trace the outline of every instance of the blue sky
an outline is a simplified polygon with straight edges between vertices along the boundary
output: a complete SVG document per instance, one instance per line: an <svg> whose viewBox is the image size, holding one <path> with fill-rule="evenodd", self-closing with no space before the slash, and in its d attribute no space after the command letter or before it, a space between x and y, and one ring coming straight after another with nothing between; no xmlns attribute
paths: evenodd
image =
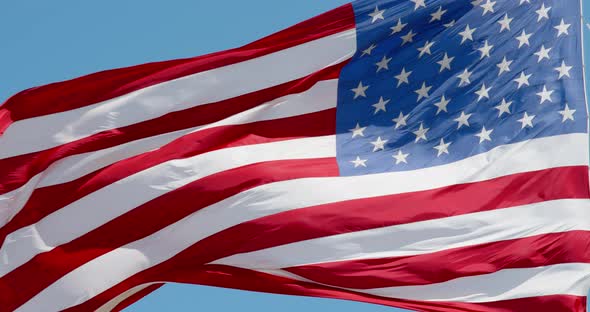
<svg viewBox="0 0 590 312"><path fill-rule="evenodd" d="M244 1L236 0L224 1L180 0L159 1L151 0L107 0L95 1L61 0L52 1L36 0L20 0L16 1L4 1L0 6L0 38L4 44L0 48L0 102L16 92L30 87L67 79L101 70L154 61L194 56L242 45L347 2L346 0L256 0ZM382 311L402 311L384 307L358 303L331 300L260 294L188 285L168 285L126 310L137 312L158 311L233 311L237 310L254 311L337 311L373 312ZM590 16L590 1L584 0L586 4L586 16ZM586 59L590 61L590 45L586 44ZM590 42L590 37L587 30L586 42Z"/></svg>

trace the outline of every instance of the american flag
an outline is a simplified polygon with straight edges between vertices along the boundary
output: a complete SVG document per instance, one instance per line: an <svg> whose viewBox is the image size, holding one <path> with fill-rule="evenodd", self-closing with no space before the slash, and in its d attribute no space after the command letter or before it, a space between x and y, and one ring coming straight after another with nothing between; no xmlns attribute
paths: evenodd
<svg viewBox="0 0 590 312"><path fill-rule="evenodd" d="M23 91L0 105L0 311L119 311L167 282L192 283L266 292L354 300L424 311L584 311L590 282L590 215L588 121L584 83L581 0L359 0L240 48L194 58L155 63L107 71Z"/></svg>

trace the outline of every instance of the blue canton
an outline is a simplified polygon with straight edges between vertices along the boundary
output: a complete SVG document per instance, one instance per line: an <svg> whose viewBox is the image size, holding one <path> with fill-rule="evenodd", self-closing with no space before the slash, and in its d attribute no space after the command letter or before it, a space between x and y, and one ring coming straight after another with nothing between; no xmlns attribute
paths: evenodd
<svg viewBox="0 0 590 312"><path fill-rule="evenodd" d="M499 146L547 136L587 132L587 113L583 79L581 15L579 0L474 0L361 0L353 3L356 17L358 52L343 70L340 77L337 116L337 155L341 175L355 175L410 170L446 164L485 152Z"/></svg>

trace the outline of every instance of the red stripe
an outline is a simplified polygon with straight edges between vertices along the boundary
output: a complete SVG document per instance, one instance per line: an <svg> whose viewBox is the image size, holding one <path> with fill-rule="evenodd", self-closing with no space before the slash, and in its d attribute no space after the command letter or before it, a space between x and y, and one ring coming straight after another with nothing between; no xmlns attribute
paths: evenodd
<svg viewBox="0 0 590 312"><path fill-rule="evenodd" d="M13 157L0 160L0 194L6 193L24 185L32 177L48 168L51 164L60 159L70 156L99 150L157 135L208 124L215 122L283 96L302 92L307 90L320 81L337 78L345 62L324 69L306 77L273 87L219 102L195 107L177 112L173 112L158 118L119 128L101 132L88 137L43 151Z"/></svg>
<svg viewBox="0 0 590 312"><path fill-rule="evenodd" d="M174 282L205 285L269 293L329 298L364 302L420 311L431 312L504 312L524 311L547 312L586 312L586 297L567 295L557 295L523 298L503 301L480 303L444 302L429 301L429 302L387 298L370 295L271 275L244 269L224 266L209 265L200 267L189 262L174 262L174 265L156 271L144 272L125 282L100 294L89 301L63 311L72 312L92 311L98 308L127 289L154 280L164 280Z"/></svg>
<svg viewBox="0 0 590 312"><path fill-rule="evenodd" d="M382 288L387 287L430 284L444 282L457 278L492 273L503 269L539 267L563 263L590 263L590 232L584 231L571 231L573 232L547 234L524 238L471 246L416 256L359 260L317 264L290 268L285 270L313 281L339 287L361 289Z"/></svg>
<svg viewBox="0 0 590 312"><path fill-rule="evenodd" d="M216 127L189 134L159 149L121 161L71 182L38 189L34 191L21 211L0 230L0 243L10 233L22 227L36 223L46 216L102 188L122 179L149 168L170 160L188 158L208 152L225 148L282 141L298 138L333 135L335 130L335 108L324 111L275 120L263 121L248 124Z"/></svg>
<svg viewBox="0 0 590 312"><path fill-rule="evenodd" d="M0 302L6 302L9 309L14 309L25 302L50 284L77 267L116 248L149 235L201 209L226 198L257 186L273 182L310 177L333 177L339 175L335 157L326 159L288 160L260 163L225 171L203 178L176 190L168 193L134 209L128 213L69 243L60 246L49 252L40 254L31 260L0 279Z"/></svg>
<svg viewBox="0 0 590 312"><path fill-rule="evenodd" d="M588 190L584 183L579 183L587 174L589 168L581 166L557 168L502 177L489 181L451 186L433 190L335 203L276 214L237 225L200 241L170 260L200 265L234 254L258 250L304 240L380 227L419 221L563 198L587 198ZM74 241L43 254L0 279L0 300L22 303L53 281L80 265L126 243L143 237L209 204L245 190L241 181L233 180L250 176L242 172L224 172L210 177L215 183L206 178L156 199L126 214ZM337 175L338 171L334 160L329 160L326 165L311 164L306 160L292 167L289 174L305 177L309 175L308 170L320 170L316 176ZM247 177L255 181L251 187L270 182L271 178L281 174L285 169L274 172L275 165L262 167L267 174L261 175L259 168L246 171L251 177L262 176L261 180ZM511 190L500 194L492 190ZM392 207L404 207L404 209L386 209ZM10 291L10 285L19 292ZM329 169L327 175L324 169L327 165ZM306 172L300 173L302 166ZM170 210L163 207L175 207Z"/></svg>
<svg viewBox="0 0 590 312"><path fill-rule="evenodd" d="M347 4L341 7L298 24L292 27L240 48L193 58L176 60L140 65L131 67L100 72L68 81L56 83L23 91L7 100L0 110L0 134L14 121L65 111L97 103L163 82L219 67L249 60L347 30L355 27L354 13L351 5Z"/></svg>

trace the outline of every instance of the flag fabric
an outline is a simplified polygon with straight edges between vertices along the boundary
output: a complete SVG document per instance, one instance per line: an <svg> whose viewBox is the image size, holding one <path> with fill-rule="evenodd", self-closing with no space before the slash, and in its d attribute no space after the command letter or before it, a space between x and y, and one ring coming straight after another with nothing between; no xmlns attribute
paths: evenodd
<svg viewBox="0 0 590 312"><path fill-rule="evenodd" d="M154 63L107 71L24 91L5 101L0 111L0 311L118 311L168 282L192 283L275 293L355 300L424 311L584 311L590 283L590 199L588 172L588 120L584 82L581 6L580 0L359 0L237 49L194 58Z"/></svg>

